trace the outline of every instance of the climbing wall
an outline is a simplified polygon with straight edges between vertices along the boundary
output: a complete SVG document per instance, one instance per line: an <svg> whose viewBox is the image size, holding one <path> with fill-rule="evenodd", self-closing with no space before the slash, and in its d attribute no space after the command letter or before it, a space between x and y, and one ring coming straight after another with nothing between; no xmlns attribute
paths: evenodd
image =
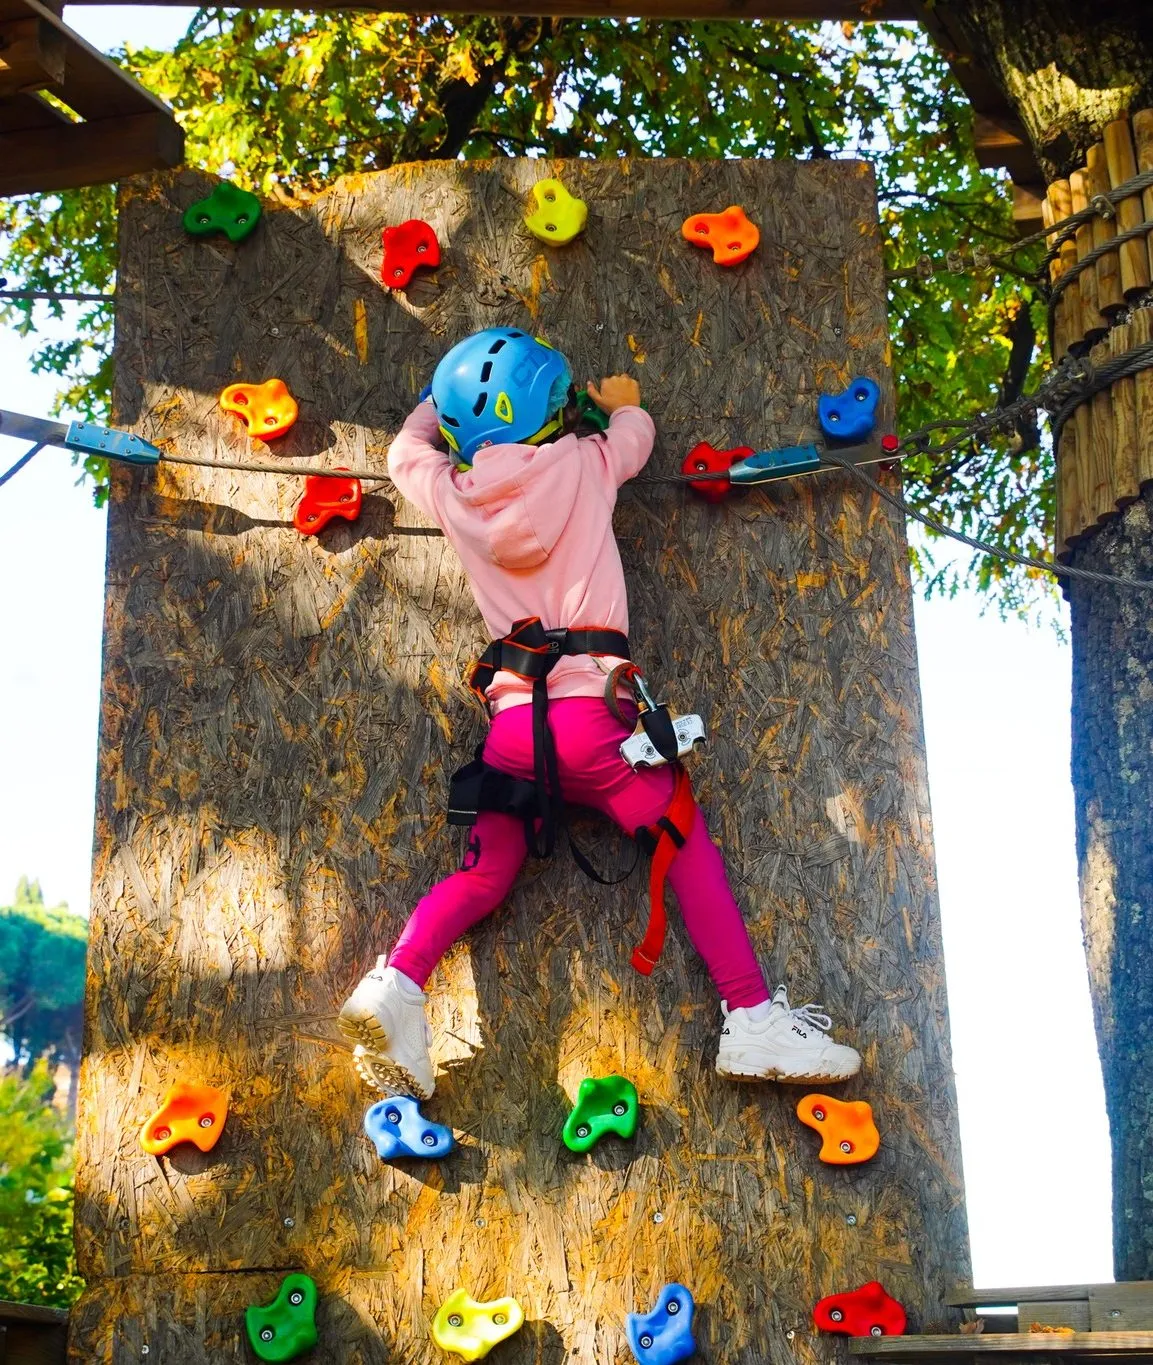
<svg viewBox="0 0 1153 1365"><path fill-rule="evenodd" d="M507 906L453 951L431 984L440 1078L429 1115L454 1129L460 1149L443 1162L383 1164L360 1128L367 1103L334 1024L340 1003L428 885L457 865L461 834L443 823L447 776L483 733L461 675L486 638L452 551L387 484L367 489L361 519L304 539L290 526L299 478L164 466L115 473L111 504L95 878L80 1119L77 1239L88 1290L72 1319L72 1360L193 1364L244 1359L243 1308L271 1299L285 1272L307 1271L320 1287L318 1364L446 1359L428 1338L435 1309L459 1286L481 1299L515 1294L528 1319L498 1359L588 1365L629 1359L622 1324L672 1280L694 1291L702 1359L727 1365L831 1359L834 1343L811 1326L816 1298L880 1278L920 1329L944 1328L943 1293L969 1269L904 533L894 513L839 473L794 480L711 507L672 483L624 489L615 519L631 591L633 651L678 708L703 714L712 740L692 771L763 959L799 1001L821 1001L865 1055L862 1075L840 1092L873 1103L883 1146L869 1165L821 1166L817 1138L793 1113L803 1088L725 1083L711 1069L720 1020L716 995L675 920L666 956L648 981L627 964L646 912L644 876L609 889L586 882L566 855L529 868ZM893 423L882 263L871 170L856 162L566 162L552 168L590 207L588 231L562 251L541 245L520 224L539 161L416 165L342 181L306 206L270 209L246 242L185 236L180 215L214 183L189 171L134 184L123 194L116 350L116 420L170 451L212 459L328 462L383 470L388 444L446 346L484 325L529 326L569 352L578 378L623 369L638 375L661 436L648 472L673 472L696 441L761 447L814 438L816 397L862 372L881 381L884 424ZM147 1156L137 1133L169 1085L184 1079L226 1088L232 1107L216 1149ZM637 1138L571 1154L559 1134L582 1077L617 1072L634 1080L643 1106ZM296 427L266 447L216 404L225 385L281 377L301 402ZM414 216L436 228L445 262L401 294L380 285L381 228ZM759 251L730 271L681 239L683 218L739 203L762 231ZM577 830L604 865L625 863L614 835L591 821Z"/></svg>

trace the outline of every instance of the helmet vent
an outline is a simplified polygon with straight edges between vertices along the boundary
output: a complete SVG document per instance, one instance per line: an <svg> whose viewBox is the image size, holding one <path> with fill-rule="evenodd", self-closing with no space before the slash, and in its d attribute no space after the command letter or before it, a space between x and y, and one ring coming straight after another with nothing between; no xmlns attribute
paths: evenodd
<svg viewBox="0 0 1153 1365"><path fill-rule="evenodd" d="M527 334L522 331L510 331L507 335L511 338L522 338Z"/></svg>
<svg viewBox="0 0 1153 1365"><path fill-rule="evenodd" d="M480 377L482 383L487 383L490 378L493 366L492 361L486 361L482 368Z"/></svg>
<svg viewBox="0 0 1153 1365"><path fill-rule="evenodd" d="M488 397L487 391L482 391L479 395L472 409L474 415L478 417L482 414L486 405Z"/></svg>
<svg viewBox="0 0 1153 1365"><path fill-rule="evenodd" d="M458 419L452 417L444 414L441 419L444 423L458 428L460 424Z"/></svg>
<svg viewBox="0 0 1153 1365"><path fill-rule="evenodd" d="M499 353L507 343L506 339L503 338L496 341L489 349L489 354L492 355Z"/></svg>

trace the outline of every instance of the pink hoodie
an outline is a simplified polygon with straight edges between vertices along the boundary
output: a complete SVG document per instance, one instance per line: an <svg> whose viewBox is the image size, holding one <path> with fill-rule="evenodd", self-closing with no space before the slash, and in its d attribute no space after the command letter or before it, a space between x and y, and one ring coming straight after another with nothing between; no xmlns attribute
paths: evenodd
<svg viewBox="0 0 1153 1365"><path fill-rule="evenodd" d="M515 620L539 615L545 628L601 626L628 633L628 606L623 570L612 526L617 488L645 467L656 434L651 417L640 407L621 407L612 414L607 434L579 438L571 434L538 447L522 444L493 445L479 451L470 470L458 471L454 459L433 443L440 439L434 405L426 400L409 417L388 452L388 473L399 490L440 527L459 555L491 638L506 636ZM578 656L559 660L548 678L548 692L552 699L603 695L606 674L620 659ZM502 670L486 692L493 711L531 700L531 683Z"/></svg>

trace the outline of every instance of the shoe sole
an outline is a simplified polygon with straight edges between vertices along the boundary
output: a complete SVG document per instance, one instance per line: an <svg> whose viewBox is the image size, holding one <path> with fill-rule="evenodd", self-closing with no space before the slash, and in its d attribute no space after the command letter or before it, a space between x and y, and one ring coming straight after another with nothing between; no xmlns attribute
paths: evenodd
<svg viewBox="0 0 1153 1365"><path fill-rule="evenodd" d="M371 1087L387 1094L392 1091L422 1099L431 1098L433 1089L421 1084L410 1070L392 1059L386 1052L389 1036L373 1012L366 1008L345 1005L338 1018L338 1028L343 1037L354 1045L362 1047L367 1055L354 1058L354 1065L362 1080Z"/></svg>
<svg viewBox="0 0 1153 1365"><path fill-rule="evenodd" d="M742 1068L738 1065L722 1066L718 1063L716 1067L717 1074L728 1079L750 1081L769 1080L805 1084L829 1084L841 1082L851 1079L859 1073L859 1067L851 1071L840 1073L821 1073L781 1069L756 1070L751 1068Z"/></svg>

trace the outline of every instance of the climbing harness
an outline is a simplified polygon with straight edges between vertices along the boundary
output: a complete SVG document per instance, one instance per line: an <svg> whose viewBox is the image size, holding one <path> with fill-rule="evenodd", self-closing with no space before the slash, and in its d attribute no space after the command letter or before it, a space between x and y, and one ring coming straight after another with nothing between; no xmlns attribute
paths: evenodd
<svg viewBox="0 0 1153 1365"><path fill-rule="evenodd" d="M455 773L450 782L450 823L472 823L476 819L464 819L475 801L496 801L497 805L478 805L476 809L494 809L517 815L525 822L526 846L536 858L551 856L561 818L561 796L555 746L548 724L547 677L561 658L583 655L629 659L629 641L623 633L603 627L546 629L538 616L515 621L508 635L492 642L474 666L469 679L469 686L487 706L487 689L499 671L508 671L532 684L534 780L530 785L535 807L529 815L527 792L507 785L500 778L516 781L485 764L479 753L473 763Z"/></svg>
<svg viewBox="0 0 1153 1365"><path fill-rule="evenodd" d="M664 891L669 869L676 855L684 845L692 829L696 813L696 805L687 771L677 762L674 766L674 789L672 799L664 815L653 825L639 828L635 836L639 845L651 854L650 875L650 908L648 924L641 942L633 951L630 964L642 975L650 975L662 952L667 928Z"/></svg>
<svg viewBox="0 0 1153 1365"><path fill-rule="evenodd" d="M565 827L555 744L548 722L547 677L560 658L587 655L629 660L629 641L623 633L604 627L546 629L537 616L517 621L508 635L492 642L470 672L469 685L487 706L486 691L499 671L507 671L532 683L534 779L518 778L485 762L481 744L472 761L451 775L447 820L451 824L473 826L481 810L512 815L523 822L527 850L539 859L549 857L554 852L557 829L564 828L574 860L587 877L603 885L614 885L630 876L637 860L618 878L606 878L596 870ZM621 747L622 754L637 738L653 752L641 766L665 762L674 764L674 791L669 807L655 824L635 830L636 845L653 855L650 876L650 919L641 945L631 959L636 970L649 975L663 947L667 921L663 897L669 866L690 832L696 809L688 777L677 759L686 749L680 731L686 727L704 739L700 717L671 717L667 708L654 702L635 663L618 664L608 675L606 698L615 717L624 720L615 696L618 678L626 677L643 707L636 732Z"/></svg>
<svg viewBox="0 0 1153 1365"><path fill-rule="evenodd" d="M680 715L671 712L666 704L655 701L639 668L631 662L619 665L608 675L604 694L606 704L616 719L628 723L620 709L617 694L618 684L623 677L632 688L638 707L638 717L634 731L620 746L621 757L635 770L671 763L693 752L697 746L706 743L705 728L700 716L695 714Z"/></svg>

